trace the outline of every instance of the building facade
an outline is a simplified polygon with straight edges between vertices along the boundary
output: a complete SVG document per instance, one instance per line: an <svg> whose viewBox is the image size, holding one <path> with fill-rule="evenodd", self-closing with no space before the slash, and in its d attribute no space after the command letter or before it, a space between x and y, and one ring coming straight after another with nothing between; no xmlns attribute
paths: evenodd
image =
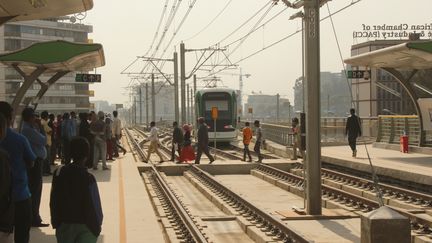
<svg viewBox="0 0 432 243"><path fill-rule="evenodd" d="M349 111L352 106L350 90L350 83L348 83L346 78L343 72L338 73L328 72L321 72L320 77L321 85L321 95L320 99L321 109L321 117L345 117ZM304 110L303 103L304 99L303 90L303 84L301 76L295 81L294 90L294 110L296 114Z"/></svg>
<svg viewBox="0 0 432 243"><path fill-rule="evenodd" d="M276 121L278 117L277 111L278 99L278 95L270 95L258 93L259 94L253 94L248 96L246 105L244 103L244 115L245 119L260 119L264 121ZM292 114L292 107L289 100L285 98L279 98L279 121L286 121L290 119ZM252 113L249 112L252 111Z"/></svg>
<svg viewBox="0 0 432 243"><path fill-rule="evenodd" d="M375 117L379 115L399 114L404 115L410 115L416 113L412 102L408 94L392 75L385 71L380 69L373 68L370 70L371 74L369 79L351 79L352 86L351 87L355 104L358 110L358 114L362 117ZM354 56L406 42L408 40L375 40L353 45L351 48L351 56ZM349 67L349 69L358 70L364 70L364 67Z"/></svg>
<svg viewBox="0 0 432 243"><path fill-rule="evenodd" d="M81 43L88 43L88 34L92 32L92 26L70 22L68 17L52 19L16 22L10 22L0 27L0 53L6 53L16 51L28 47L34 43L47 41L60 40ZM53 85L49 89L42 99L39 101L38 110L46 110L51 113L58 114L71 111L80 112L88 112L92 107L88 98L94 96L94 92L89 90L89 83L75 83L75 72L71 72L60 79ZM0 100L4 100L8 102L12 102L23 80L23 79L14 69L2 66L0 69ZM24 97L34 97L41 87L36 81ZM47 81L52 75L42 75L39 79L43 82Z"/></svg>
<svg viewBox="0 0 432 243"><path fill-rule="evenodd" d="M174 87L162 81L156 81L155 84L155 113L156 121L165 120L173 121L175 119L174 98ZM131 111L136 123L146 123L147 119L150 122L152 119L152 95L151 83L148 83L147 88L145 84L135 86L134 90L134 94L132 98L132 107Z"/></svg>

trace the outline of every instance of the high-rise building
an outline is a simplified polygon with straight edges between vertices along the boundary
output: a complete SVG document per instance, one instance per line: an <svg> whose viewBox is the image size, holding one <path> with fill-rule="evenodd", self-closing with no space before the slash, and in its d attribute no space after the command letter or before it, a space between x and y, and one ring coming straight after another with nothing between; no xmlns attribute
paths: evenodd
<svg viewBox="0 0 432 243"><path fill-rule="evenodd" d="M244 103L244 115L246 119L252 118L261 119L265 121L275 121L277 117L277 106L278 102L277 99L277 95L270 95L259 93L255 93L248 96L246 105ZM285 98L279 98L279 119L287 121L290 117L291 119L292 107L289 100ZM252 114L248 112L252 109Z"/></svg>
<svg viewBox="0 0 432 243"><path fill-rule="evenodd" d="M34 43L47 41L60 40L81 43L88 43L88 34L92 32L92 26L83 24L70 22L68 17L62 17L44 20L40 20L16 22L9 22L0 27L0 53L6 53L16 51L27 47ZM89 111L92 107L88 98L94 96L94 92L89 89L89 83L75 83L75 72L71 72L60 79L53 85L49 89L42 99L39 101L38 110L46 110L52 113L58 114L71 111L80 112ZM5 100L11 103L24 79L12 68L6 67L0 67L0 100ZM31 88L27 91L25 97L30 97L35 96L40 88L40 86L36 81ZM51 75L42 75L39 79L43 82L47 81Z"/></svg>
<svg viewBox="0 0 432 243"><path fill-rule="evenodd" d="M343 72L338 73L326 72L321 72L320 77L320 82L321 90L320 94L321 114L322 117L345 117L349 111L352 106L351 102L350 85L347 80ZM303 95L303 85L301 77L297 79L293 88L294 90L294 112L298 113L303 111L303 101L305 97Z"/></svg>

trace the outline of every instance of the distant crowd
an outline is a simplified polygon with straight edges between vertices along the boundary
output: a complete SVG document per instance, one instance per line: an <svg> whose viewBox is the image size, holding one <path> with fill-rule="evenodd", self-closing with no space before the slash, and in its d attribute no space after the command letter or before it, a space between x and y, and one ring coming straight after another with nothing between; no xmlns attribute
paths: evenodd
<svg viewBox="0 0 432 243"><path fill-rule="evenodd" d="M96 242L101 230L103 216L97 184L94 176L88 172L87 168L97 169L100 160L103 170L109 170L106 161L119 157L119 152L126 153L126 149L121 146L122 126L116 110L112 114L101 112L79 113L79 120L75 112L66 113L56 116L45 111L38 114L31 108L24 108L21 114L21 123L18 130L12 128L14 122L13 109L9 103L0 100L0 243L25 243L29 242L31 227L46 227L50 224L44 223L39 213L42 192L43 176L53 176L52 181L50 202L51 224L56 230L57 242ZM52 165L56 165L56 160L60 161L54 172L51 171Z"/></svg>

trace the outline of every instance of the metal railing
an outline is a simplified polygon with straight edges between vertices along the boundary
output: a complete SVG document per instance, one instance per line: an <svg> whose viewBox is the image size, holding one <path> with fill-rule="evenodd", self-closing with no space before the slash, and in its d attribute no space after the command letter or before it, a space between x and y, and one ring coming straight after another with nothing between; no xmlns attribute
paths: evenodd
<svg viewBox="0 0 432 243"><path fill-rule="evenodd" d="M404 134L408 136L408 144L417 146L419 143L421 134L420 127L420 123L417 115L408 115L404 116L400 115L382 115L378 117L378 129L377 142L393 143L396 144L400 143L400 136ZM430 139L425 141L431 141Z"/></svg>
<svg viewBox="0 0 432 243"><path fill-rule="evenodd" d="M345 132L346 120L348 118L341 118L336 117L332 118L321 118L321 141L329 143L334 142L346 142ZM262 123L263 134L265 139L275 142L279 144L287 146L291 146L293 141L292 131L291 124L287 123L283 125L279 124ZM378 121L376 117L370 118L362 118L361 121L363 136L368 137L376 137L378 132Z"/></svg>

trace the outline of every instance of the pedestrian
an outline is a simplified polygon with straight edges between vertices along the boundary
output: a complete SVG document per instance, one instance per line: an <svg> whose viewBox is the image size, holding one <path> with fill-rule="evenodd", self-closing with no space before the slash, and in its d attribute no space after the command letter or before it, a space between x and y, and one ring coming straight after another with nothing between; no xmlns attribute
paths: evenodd
<svg viewBox="0 0 432 243"><path fill-rule="evenodd" d="M64 166L59 167L54 173L51 192L50 201L51 222L56 232L57 242L96 243L101 230L103 215L98 187L95 177L88 172L85 164L89 155L90 146L86 138L82 137L74 137L70 143L70 151L73 162Z"/></svg>
<svg viewBox="0 0 432 243"><path fill-rule="evenodd" d="M197 148L197 154L195 160L195 164L199 164L203 151L209 159L210 160L210 164L214 162L215 160L211 154L210 155L208 144L209 143L208 130L207 126L204 122L204 118L200 117L199 119L198 117L198 123L199 125L197 137L198 137Z"/></svg>
<svg viewBox="0 0 432 243"><path fill-rule="evenodd" d="M46 146L46 158L43 162L43 175L46 176L52 175L51 170L50 163L51 165L51 154L52 138L53 130L48 124L49 115L47 111L43 111L41 114L41 125L43 130L44 130L46 137L46 143L45 148Z"/></svg>
<svg viewBox="0 0 432 243"><path fill-rule="evenodd" d="M249 122L245 122L245 126L242 131L243 135L243 141L244 147L243 160L241 161L246 161L246 155L247 155L249 159L248 162L252 162L252 159L249 148L249 145L253 135L252 130L250 127L250 123Z"/></svg>
<svg viewBox="0 0 432 243"><path fill-rule="evenodd" d="M187 124L186 123L183 127L184 134L183 135L183 141L181 154L178 163L185 162L194 161L195 159L195 154L194 150L192 146L191 137L191 126Z"/></svg>
<svg viewBox="0 0 432 243"><path fill-rule="evenodd" d="M122 150L123 154L124 155L125 155L127 151L126 150L124 147L122 147L120 143L122 135L122 128L121 121L118 117L118 113L117 111L113 111L113 118L114 116L113 123L113 131L114 139L113 145L114 153L114 157L119 157L118 149Z"/></svg>
<svg viewBox="0 0 432 243"><path fill-rule="evenodd" d="M293 150L293 154L291 158L293 160L297 160L297 149L299 150L304 161L305 157L304 156L304 152L301 148L301 130L299 122L299 119L296 117L295 116L292 120L292 132L293 138L292 142Z"/></svg>
<svg viewBox="0 0 432 243"><path fill-rule="evenodd" d="M99 111L98 114L98 120L90 124L90 131L94 138L94 146L93 169L97 171L98 167L99 159L103 160L102 161L102 169L105 170L109 170L106 163L106 148L107 150L106 141L106 125L104 121L104 119L105 115L103 111Z"/></svg>
<svg viewBox="0 0 432 243"><path fill-rule="evenodd" d="M12 197L14 204L14 241L17 243L29 243L29 230L30 232L32 213L31 196L28 184L27 167L32 167L35 160L36 160L36 156L31 149L29 141L23 135L19 134L12 129L12 117L13 109L9 103L0 100L0 113L7 119L7 125L6 136L0 143L0 148L1 148L8 152L10 158L10 162L12 173Z"/></svg>
<svg viewBox="0 0 432 243"><path fill-rule="evenodd" d="M75 135L73 136L77 136L79 133L79 121L77 120L77 116L75 112L73 111L71 111L70 114L70 118L72 125L73 126L75 131Z"/></svg>
<svg viewBox="0 0 432 243"><path fill-rule="evenodd" d="M90 142L93 140L93 136L90 132L90 125L88 121L88 116L89 114L84 112L79 114L80 121L79 130L79 136L86 138L88 140L89 144L93 144ZM89 155L86 160L86 164L87 168L91 168L93 165L93 157L91 153L90 153L92 150L91 146L90 148Z"/></svg>
<svg viewBox="0 0 432 243"><path fill-rule="evenodd" d="M261 153L261 145L263 141L262 134L262 129L261 129L259 120L255 120L254 122L256 138L254 149L254 150L258 157L258 160L255 162L261 163L263 158L262 154Z"/></svg>
<svg viewBox="0 0 432 243"><path fill-rule="evenodd" d="M107 160L114 161L116 160L113 157L114 153L113 148L113 142L112 123L111 119L108 117L105 118L106 128L106 138L107 152L106 154Z"/></svg>
<svg viewBox="0 0 432 243"><path fill-rule="evenodd" d="M46 137L40 123L40 120L36 118L33 108L27 107L22 112L22 120L23 120L21 133L27 138L30 143L31 147L33 151L37 157L34 162L34 166L27 169L28 179L28 183L31 195L32 213L32 227L46 227L50 225L43 223L39 212L41 200L43 183L42 174L43 176L43 163L47 156L46 145L47 138Z"/></svg>
<svg viewBox="0 0 432 243"><path fill-rule="evenodd" d="M49 163L50 165L54 165L55 163L57 151L57 144L56 140L57 132L55 119L55 115L51 113L52 114L49 114L48 126L50 127L52 131L51 136L51 142L50 155L50 159Z"/></svg>
<svg viewBox="0 0 432 243"><path fill-rule="evenodd" d="M8 153L4 149L0 148L0 242L5 243L13 243L13 238L14 204L12 198L12 172L10 166L10 159ZM4 140L6 136L7 122L5 117L0 113L0 143Z"/></svg>
<svg viewBox="0 0 432 243"><path fill-rule="evenodd" d="M347 118L345 133L345 136L348 136L348 139L349 145L352 151L352 157L356 157L357 156L356 143L357 137L361 136L362 134L361 128L360 121L359 117L355 115L355 109L351 107L350 112L351 116Z"/></svg>
<svg viewBox="0 0 432 243"><path fill-rule="evenodd" d="M62 120L62 115L58 114L57 116L55 125L56 129L56 145L57 149L56 153L58 158L63 162L63 156L62 142L63 144L62 137L62 124L63 118Z"/></svg>
<svg viewBox="0 0 432 243"><path fill-rule="evenodd" d="M150 144L148 148L147 155L145 162L149 162L148 161L150 157L151 153L155 152L158 155L160 159L160 163L164 162L163 156L162 155L159 150L159 145L160 147L158 135L158 130L155 125L155 123L156 122L152 121L150 123L150 135L148 139L149 142L150 140Z"/></svg>
<svg viewBox="0 0 432 243"><path fill-rule="evenodd" d="M179 127L178 128L178 123L179 122L175 121L173 123L173 133L171 155L171 161L175 161L175 152L177 149L179 157L180 158L181 156L182 147L183 141L183 133Z"/></svg>
<svg viewBox="0 0 432 243"><path fill-rule="evenodd" d="M63 162L66 164L70 163L71 159L70 157L69 146L70 140L77 134L76 131L76 120L71 118L69 113L65 113L63 116L62 127L62 133L61 131L62 138Z"/></svg>

